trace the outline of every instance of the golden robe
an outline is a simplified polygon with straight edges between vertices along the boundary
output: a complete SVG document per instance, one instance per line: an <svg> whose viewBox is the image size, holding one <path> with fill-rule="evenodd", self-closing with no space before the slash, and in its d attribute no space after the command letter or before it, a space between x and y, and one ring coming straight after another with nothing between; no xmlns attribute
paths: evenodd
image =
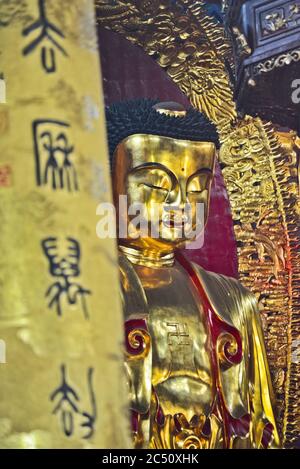
<svg viewBox="0 0 300 469"><path fill-rule="evenodd" d="M126 351L125 364L130 395L130 405L132 413L132 425L135 447L166 449L195 448L260 448L279 447L280 443L273 410L274 401L261 324L255 296L243 287L237 280L206 271L197 265L186 260L182 255L178 256L174 267L157 269L150 283L140 278L139 271L124 255L120 255L122 296L125 319Z"/></svg>

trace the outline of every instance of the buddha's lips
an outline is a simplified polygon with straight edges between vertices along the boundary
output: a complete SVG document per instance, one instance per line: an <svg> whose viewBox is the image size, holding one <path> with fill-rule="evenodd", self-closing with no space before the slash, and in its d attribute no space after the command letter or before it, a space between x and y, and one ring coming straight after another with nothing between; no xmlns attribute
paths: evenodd
<svg viewBox="0 0 300 469"><path fill-rule="evenodd" d="M190 227L190 224L188 220L184 217L181 217L177 219L175 218L171 218L163 219L162 222L163 225L168 228L181 228L181 229L185 227L188 228Z"/></svg>
<svg viewBox="0 0 300 469"><path fill-rule="evenodd" d="M163 221L163 225L168 228L183 228L185 226L185 222L181 220L180 222L176 222L175 220L169 220L167 221Z"/></svg>

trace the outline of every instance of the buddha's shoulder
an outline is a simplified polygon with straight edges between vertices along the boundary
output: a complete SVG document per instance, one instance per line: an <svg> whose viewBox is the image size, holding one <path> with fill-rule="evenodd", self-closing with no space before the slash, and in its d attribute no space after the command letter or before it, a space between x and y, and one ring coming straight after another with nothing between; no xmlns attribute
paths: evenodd
<svg viewBox="0 0 300 469"><path fill-rule="evenodd" d="M229 287L241 292L241 294L246 294L250 293L241 283L240 281L235 278L221 274L206 270L199 265L194 262L191 262L193 268L197 273L205 284L212 286L215 286L223 288L227 288Z"/></svg>
<svg viewBox="0 0 300 469"><path fill-rule="evenodd" d="M206 293L209 299L216 309L227 317L227 319L231 318L233 322L236 322L237 318L241 319L242 316L257 315L257 301L254 294L242 285L240 281L234 278L205 270L197 264L193 262L192 265L194 270L197 274Z"/></svg>

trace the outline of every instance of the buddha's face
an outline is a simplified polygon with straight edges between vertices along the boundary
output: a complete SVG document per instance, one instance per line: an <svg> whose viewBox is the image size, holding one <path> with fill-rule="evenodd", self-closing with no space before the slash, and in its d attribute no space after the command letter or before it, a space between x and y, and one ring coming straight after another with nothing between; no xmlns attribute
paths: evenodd
<svg viewBox="0 0 300 469"><path fill-rule="evenodd" d="M118 239L120 244L133 248L163 251L180 247L187 241L192 241L199 232L199 220L203 229L207 219L211 186L214 170L216 149L214 144L209 142L194 142L152 135L137 134L129 137L119 144L114 155L113 179L114 202L116 207L119 223L128 228L128 235ZM144 222L137 226L133 222L136 217L135 211L128 214L126 208L119 206L119 196L126 196L128 206L139 207L139 219ZM144 226L149 227L146 236ZM153 220L155 226L153 230Z"/></svg>

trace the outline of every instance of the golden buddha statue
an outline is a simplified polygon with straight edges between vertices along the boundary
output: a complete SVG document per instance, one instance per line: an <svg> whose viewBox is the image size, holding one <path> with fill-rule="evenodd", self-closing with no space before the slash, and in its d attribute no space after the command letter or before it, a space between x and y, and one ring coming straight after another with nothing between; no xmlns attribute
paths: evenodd
<svg viewBox="0 0 300 469"><path fill-rule="evenodd" d="M216 154L219 144L216 128L205 116L193 109L187 111L175 103L159 103L148 99L112 105L107 111L107 121L112 167L114 202L117 211L122 295L125 320L126 346L125 364L129 388L134 444L136 448L172 449L177 448L267 448L280 446L273 410L273 396L260 319L255 297L234 279L204 271L200 266L190 262L178 251L187 241L191 244L198 220L196 206L203 204L204 227L208 215L211 183L213 178ZM135 223L133 212L120 208L120 196L127 196L127 206L137 204L140 208L139 223ZM155 215L158 221L154 235L149 222Z"/></svg>

